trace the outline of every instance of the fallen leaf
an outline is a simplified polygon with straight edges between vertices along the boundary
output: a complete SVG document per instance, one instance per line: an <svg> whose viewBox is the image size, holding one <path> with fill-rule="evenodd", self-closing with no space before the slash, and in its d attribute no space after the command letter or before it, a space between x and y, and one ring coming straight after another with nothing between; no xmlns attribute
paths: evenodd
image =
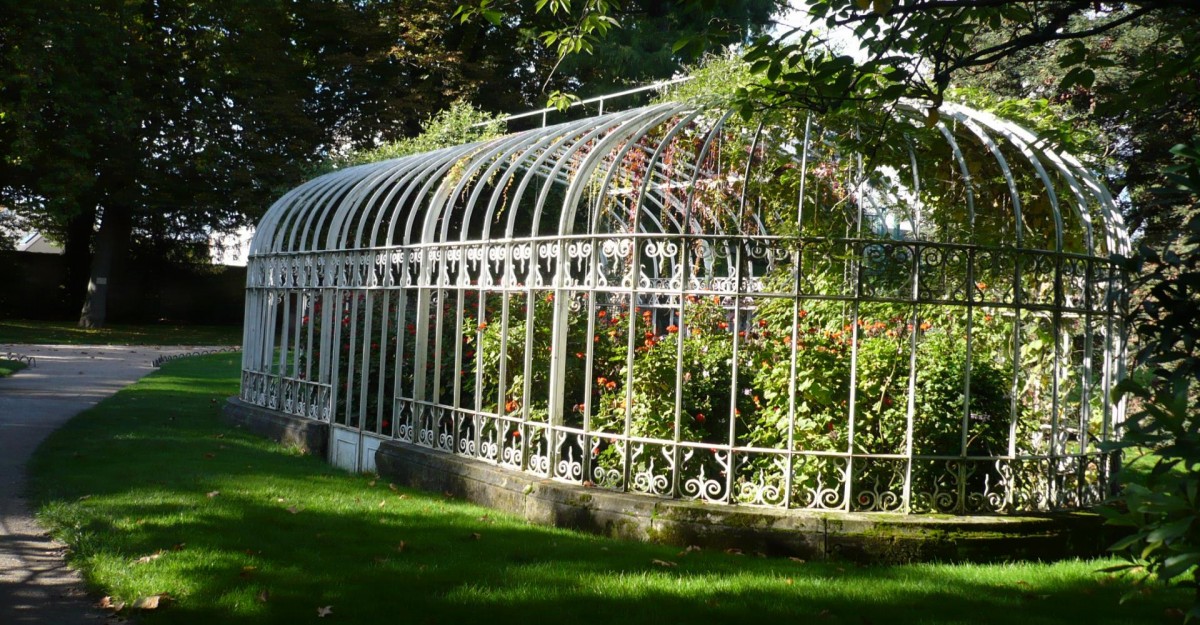
<svg viewBox="0 0 1200 625"><path fill-rule="evenodd" d="M791 578L787 578L785 581L786 585L792 585L794 584L794 580Z"/></svg>
<svg viewBox="0 0 1200 625"><path fill-rule="evenodd" d="M141 610L154 610L164 605L168 597L167 593L161 593L140 598L136 601L134 603L132 607Z"/></svg>
<svg viewBox="0 0 1200 625"><path fill-rule="evenodd" d="M406 499L409 497L405 494L402 493L398 494L398 498L404 500L402 499Z"/></svg>
<svg viewBox="0 0 1200 625"><path fill-rule="evenodd" d="M384 507L386 503L386 501L382 500L378 503L378 507Z"/></svg>
<svg viewBox="0 0 1200 625"><path fill-rule="evenodd" d="M798 557L789 557L788 559L794 562L803 564L807 561L803 559Z"/></svg>
<svg viewBox="0 0 1200 625"><path fill-rule="evenodd" d="M275 502L282 503L286 501L286 499L281 497L277 497Z"/></svg>
<svg viewBox="0 0 1200 625"><path fill-rule="evenodd" d="M677 563L672 562L658 559L653 559L652 563L656 565L670 568L671 567L676 567Z"/></svg>
<svg viewBox="0 0 1200 625"><path fill-rule="evenodd" d="M826 609L825 609L820 612L817 615L818 618L828 618L833 615L832 614L830 610Z"/></svg>
<svg viewBox="0 0 1200 625"><path fill-rule="evenodd" d="M286 510L291 513L293 514L297 514L300 510L297 506L289 506Z"/></svg>
<svg viewBox="0 0 1200 625"><path fill-rule="evenodd" d="M742 550L737 548L726 548L725 553L732 555L743 555Z"/></svg>
<svg viewBox="0 0 1200 625"><path fill-rule="evenodd" d="M263 589L256 595L257 601L264 603L268 601L270 597L269 590Z"/></svg>
<svg viewBox="0 0 1200 625"><path fill-rule="evenodd" d="M91 498L90 494L86 495L84 495L80 497L79 497L77 501L84 501Z"/></svg>
<svg viewBox="0 0 1200 625"><path fill-rule="evenodd" d="M400 541L397 547L397 551L400 552L404 552L404 551L406 547L406 542L404 541Z"/></svg>
<svg viewBox="0 0 1200 625"><path fill-rule="evenodd" d="M208 498L214 498L218 496L220 494L219 491L213 490L215 491L208 492L207 495Z"/></svg>
<svg viewBox="0 0 1200 625"><path fill-rule="evenodd" d="M183 549L185 547L186 543L185 542L181 542L172 546L172 550L175 551L179 551Z"/></svg>
<svg viewBox="0 0 1200 625"><path fill-rule="evenodd" d="M318 617L324 618L332 613L332 605L327 605L329 606L317 607L317 613Z"/></svg>
<svg viewBox="0 0 1200 625"><path fill-rule="evenodd" d="M472 533L471 535L471 539L476 540L480 540L481 538L481 534L479 533Z"/></svg>
<svg viewBox="0 0 1200 625"><path fill-rule="evenodd" d="M215 454L213 453L205 453L204 456L205 459L211 459L215 458Z"/></svg>
<svg viewBox="0 0 1200 625"><path fill-rule="evenodd" d="M1164 616L1172 620L1180 620L1185 617L1185 613L1182 609L1171 607L1173 608L1166 608L1164 611Z"/></svg>
<svg viewBox="0 0 1200 625"><path fill-rule="evenodd" d="M374 480L372 480L368 482L368 486L370 487L374 487L376 485L376 481Z"/></svg>
<svg viewBox="0 0 1200 625"><path fill-rule="evenodd" d="M115 610L120 608L115 607L118 603L113 601L111 596L105 596L97 602L96 607L102 609L113 609Z"/></svg>
<svg viewBox="0 0 1200 625"><path fill-rule="evenodd" d="M398 489L394 483L389 483L388 486L389 489L394 492L398 492Z"/></svg>
<svg viewBox="0 0 1200 625"><path fill-rule="evenodd" d="M224 438L225 435L222 433L220 433L215 435L214 434L214 438L220 439Z"/></svg>
<svg viewBox="0 0 1200 625"><path fill-rule="evenodd" d="M142 564L151 562L161 557L164 553L161 549L155 553L143 556L135 560L135 563Z"/></svg>

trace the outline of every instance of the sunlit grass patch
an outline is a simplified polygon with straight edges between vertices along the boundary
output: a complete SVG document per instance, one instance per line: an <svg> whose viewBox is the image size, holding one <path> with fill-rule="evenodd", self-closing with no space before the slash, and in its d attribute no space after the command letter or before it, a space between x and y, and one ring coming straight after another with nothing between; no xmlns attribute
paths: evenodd
<svg viewBox="0 0 1200 625"><path fill-rule="evenodd" d="M28 366L24 363L19 361L4 359L0 359L0 378L8 377L19 371L23 370Z"/></svg>
<svg viewBox="0 0 1200 625"><path fill-rule="evenodd" d="M111 325L98 329L83 329L70 322L19 320L0 320L0 343L27 344L114 345L189 345L226 346L239 345L242 338L242 330L240 325L216 326L186 325L173 324Z"/></svg>
<svg viewBox="0 0 1200 625"><path fill-rule="evenodd" d="M43 520L72 547L71 559L100 594L130 604L141 598L166 594L162 607L139 614L139 623L295 623L318 618L318 608L330 608L327 618L349 623L523 623L542 618L593 623L739 622L1041 624L1072 622L1108 624L1163 623L1165 610L1186 600L1181 592L1158 588L1120 604L1131 583L1096 572L1106 561L980 565L934 564L864 567L844 562L807 562L619 541L530 525L520 519L442 496L394 487L378 477L344 474L320 461L232 428L219 419L220 406L237 390L237 356L226 354L174 361L67 425L40 448L31 470Z"/></svg>

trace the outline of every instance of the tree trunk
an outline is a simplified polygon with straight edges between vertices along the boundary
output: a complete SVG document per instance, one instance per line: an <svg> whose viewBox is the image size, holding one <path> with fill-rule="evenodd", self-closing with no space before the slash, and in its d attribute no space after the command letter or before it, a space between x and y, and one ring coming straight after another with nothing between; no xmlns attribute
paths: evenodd
<svg viewBox="0 0 1200 625"><path fill-rule="evenodd" d="M114 269L119 267L123 259L127 254L132 231L132 214L126 207L115 206L104 209L101 225L96 237L95 253L93 258L87 292L78 325L83 328L97 328L105 326L107 315L109 287L114 277Z"/></svg>
<svg viewBox="0 0 1200 625"><path fill-rule="evenodd" d="M65 277L59 294L60 298L55 314L66 316L85 296L92 255L91 248L96 212L93 204L68 222L64 235Z"/></svg>

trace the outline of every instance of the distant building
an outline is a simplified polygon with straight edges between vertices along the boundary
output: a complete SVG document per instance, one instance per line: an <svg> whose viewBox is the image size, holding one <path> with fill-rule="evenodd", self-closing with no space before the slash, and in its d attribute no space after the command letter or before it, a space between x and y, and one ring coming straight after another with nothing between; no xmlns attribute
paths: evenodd
<svg viewBox="0 0 1200 625"><path fill-rule="evenodd" d="M63 248L56 243L49 240L40 233L35 231L24 235L18 241L15 249L20 252L51 254L64 254Z"/></svg>

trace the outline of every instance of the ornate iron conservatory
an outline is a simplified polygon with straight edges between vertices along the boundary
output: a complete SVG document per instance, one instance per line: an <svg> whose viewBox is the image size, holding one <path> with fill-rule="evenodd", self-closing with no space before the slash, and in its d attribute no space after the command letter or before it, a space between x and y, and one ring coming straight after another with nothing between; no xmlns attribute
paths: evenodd
<svg viewBox="0 0 1200 625"><path fill-rule="evenodd" d="M291 190L266 213L253 240L249 268L241 400L330 425L329 459L350 470L371 470L381 441L395 440L581 486L724 504L868 512L1009 513L1085 507L1105 497L1111 462L1101 445L1112 438L1123 409L1107 399L1123 371L1123 277L1109 255L1128 251L1128 237L1109 191L1078 161L1012 123L958 105L944 105L938 122L911 105L880 115L898 141L872 142L855 121L791 112L748 122L731 113L686 103L664 103L521 132L496 139L333 172Z"/></svg>

